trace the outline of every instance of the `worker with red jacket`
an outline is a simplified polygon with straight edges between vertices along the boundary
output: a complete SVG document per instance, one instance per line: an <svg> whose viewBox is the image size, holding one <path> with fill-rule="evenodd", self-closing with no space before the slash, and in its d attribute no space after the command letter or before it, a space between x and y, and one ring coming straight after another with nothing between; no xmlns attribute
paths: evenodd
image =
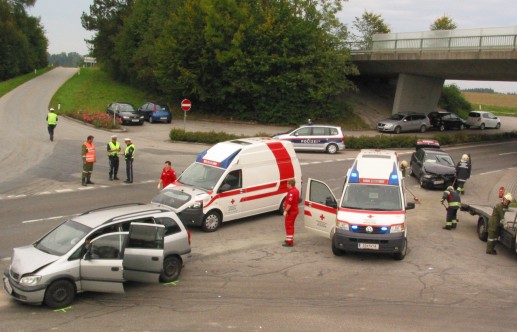
<svg viewBox="0 0 517 332"><path fill-rule="evenodd" d="M174 170L171 166L171 162L170 161L166 161L163 168L159 182L157 188L159 189L167 187L170 184L176 181L177 178Z"/></svg>
<svg viewBox="0 0 517 332"><path fill-rule="evenodd" d="M294 228L295 220L297 216L299 211L298 207L300 194L298 190L295 186L296 182L295 179L288 179L287 184L288 192L284 202L284 213L285 221L286 239L282 245L286 247L292 247L294 244Z"/></svg>

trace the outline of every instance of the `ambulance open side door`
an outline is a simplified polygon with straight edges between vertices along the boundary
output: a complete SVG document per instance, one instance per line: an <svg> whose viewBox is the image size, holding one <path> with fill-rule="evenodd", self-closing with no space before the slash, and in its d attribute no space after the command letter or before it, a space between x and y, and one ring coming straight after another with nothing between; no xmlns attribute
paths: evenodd
<svg viewBox="0 0 517 332"><path fill-rule="evenodd" d="M328 186L323 182L309 178L305 196L304 209L304 221L306 229L319 235L331 239L335 231L335 227L337 218L337 200Z"/></svg>

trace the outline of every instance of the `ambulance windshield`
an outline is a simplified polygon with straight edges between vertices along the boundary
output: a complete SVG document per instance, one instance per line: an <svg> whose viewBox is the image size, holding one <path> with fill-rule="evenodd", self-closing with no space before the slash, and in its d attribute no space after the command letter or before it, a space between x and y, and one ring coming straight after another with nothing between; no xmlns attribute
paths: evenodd
<svg viewBox="0 0 517 332"><path fill-rule="evenodd" d="M384 185L368 185L356 183L350 183L346 188L340 207L347 208L364 210L387 211L402 211L402 200L399 188L398 186Z"/></svg>
<svg viewBox="0 0 517 332"><path fill-rule="evenodd" d="M207 190L212 190L215 186L223 174L225 170L220 168L215 167L199 163L194 163L186 169L181 175L177 181L183 184Z"/></svg>

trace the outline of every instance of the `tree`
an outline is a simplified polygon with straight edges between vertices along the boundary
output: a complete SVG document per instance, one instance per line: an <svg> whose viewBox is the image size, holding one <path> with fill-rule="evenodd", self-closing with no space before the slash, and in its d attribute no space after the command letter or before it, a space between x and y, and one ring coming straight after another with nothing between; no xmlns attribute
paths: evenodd
<svg viewBox="0 0 517 332"><path fill-rule="evenodd" d="M465 99L461 93L461 91L457 85L453 84L444 86L442 90L442 94L439 101L438 106L451 112L458 114L463 112L472 110L472 105Z"/></svg>
<svg viewBox="0 0 517 332"><path fill-rule="evenodd" d="M431 31L440 30L453 30L457 28L457 26L453 21L452 19L445 15L435 20L433 24L430 25L430 29Z"/></svg>
<svg viewBox="0 0 517 332"><path fill-rule="evenodd" d="M359 49L370 49L372 45L373 35L379 33L387 33L391 32L390 28L384 21L380 15L375 14L371 12L365 11L361 17L355 17L353 22L353 26L357 33L352 35L352 41L356 44Z"/></svg>

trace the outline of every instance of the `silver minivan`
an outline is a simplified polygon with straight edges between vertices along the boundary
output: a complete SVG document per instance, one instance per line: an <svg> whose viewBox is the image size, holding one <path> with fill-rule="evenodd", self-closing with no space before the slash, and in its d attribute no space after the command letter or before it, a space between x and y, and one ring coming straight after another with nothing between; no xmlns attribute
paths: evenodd
<svg viewBox="0 0 517 332"><path fill-rule="evenodd" d="M190 235L175 213L165 207L158 207L152 204L134 203L92 210L67 220L30 245L14 248L9 268L4 272L3 283L5 291L13 298L22 302L33 304L43 303L52 308L63 308L72 303L77 293L87 291L117 293L124 293L123 281L156 282L171 282L178 278L185 261L191 258Z"/></svg>

